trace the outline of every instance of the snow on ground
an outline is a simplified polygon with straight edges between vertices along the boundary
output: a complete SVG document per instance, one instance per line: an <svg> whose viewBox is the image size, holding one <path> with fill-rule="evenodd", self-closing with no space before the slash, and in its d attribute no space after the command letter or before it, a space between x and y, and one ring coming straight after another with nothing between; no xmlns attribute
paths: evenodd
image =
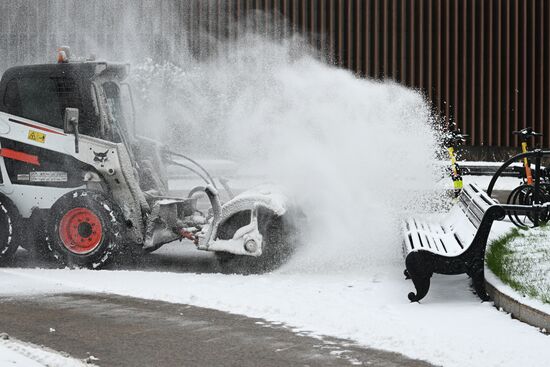
<svg viewBox="0 0 550 367"><path fill-rule="evenodd" d="M93 367L93 365L61 355L49 349L43 348L16 340L11 338L7 339L0 338L0 366L5 367L15 366L22 367L79 367L88 366Z"/></svg>
<svg viewBox="0 0 550 367"><path fill-rule="evenodd" d="M212 254L185 250L181 244L173 243L150 255L151 260L138 271L107 271L30 269L16 268L0 270L0 296L18 296L70 292L101 292L201 306L287 324L298 331L305 331L318 336L326 335L351 339L363 345L397 352L444 366L547 366L550 359L550 338L536 329L511 318L508 314L498 311L489 303L481 303L469 288L469 281L466 276L434 276L430 293L420 304L408 302L407 294L414 289L411 281L404 280L402 261L371 267L364 271L353 270L325 272L303 271L296 266L271 274L258 276L217 275ZM497 222L492 231L493 239L509 230L509 224ZM508 182L506 189L516 185Z"/></svg>
<svg viewBox="0 0 550 367"><path fill-rule="evenodd" d="M520 230L518 236L513 238L508 242L503 244L499 251L492 256L494 265L492 270L522 295L532 297L550 305L550 248L548 245L550 238L550 229L546 226L527 230Z"/></svg>
<svg viewBox="0 0 550 367"><path fill-rule="evenodd" d="M435 276L431 291L421 304L409 302L406 296L414 287L402 277L402 264L396 264L371 269L365 273L313 274L279 273L257 276L129 271L49 270L41 269L0 269L0 296L62 292L102 292L195 305L285 323L301 331L308 331L315 335L327 335L352 339L363 345L398 352L445 366L546 366L550 357L550 339L533 328L512 319L508 314L498 311L489 303L481 303L469 289L467 276Z"/></svg>

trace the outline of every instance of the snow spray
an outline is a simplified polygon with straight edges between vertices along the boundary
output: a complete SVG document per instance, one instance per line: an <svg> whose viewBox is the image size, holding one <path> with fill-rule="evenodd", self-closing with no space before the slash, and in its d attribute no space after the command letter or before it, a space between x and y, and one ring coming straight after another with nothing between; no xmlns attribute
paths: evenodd
<svg viewBox="0 0 550 367"><path fill-rule="evenodd" d="M436 133L428 105L420 93L390 81L382 82L358 78L348 71L331 66L298 35L290 30L278 33L288 35L282 41L238 26L237 39L223 40L204 34L212 54L199 60L187 47L167 50L172 62L144 61L148 53L153 53L151 36L135 32L141 22L174 21L178 14L165 14L157 8L154 1L147 3L149 19L139 18L131 1L107 2L110 10L98 22L111 22L120 46L110 51L98 47L80 52L95 53L99 58L124 60L132 63L132 79L143 135L166 142L176 149L195 157L205 156L229 158L240 164L241 170L263 176L267 180L284 185L306 214L309 225L304 231L303 247L281 271L318 271L362 269L400 259L401 235L400 216L404 207L419 206L425 202L418 192L425 192L435 185L437 172L431 164L436 150ZM86 38L87 29L96 29L95 22L81 21L78 28L58 31L56 40L62 44L78 39ZM51 17L62 17L70 8L78 13L67 18L86 20L84 12L60 5L60 11L51 13ZM181 35L163 34L163 45L176 45L175 38L186 40L183 29ZM86 45L94 45L94 39L87 39ZM75 48L78 53L81 43L76 42ZM267 19L263 13L258 19Z"/></svg>
<svg viewBox="0 0 550 367"><path fill-rule="evenodd" d="M405 206L420 205L418 192L434 187L437 174L432 164L436 150L436 133L428 105L421 94L392 82L380 82L358 78L348 71L321 62L297 37L278 42L253 33L247 33L223 48L229 51L207 61L187 63L178 67L169 64L157 65L150 61L135 68L137 85L147 85L149 103L162 105L171 122L167 138L178 136L170 142L196 154L229 157L236 161L248 172L254 172L284 186L306 214L309 224L300 250L281 271L292 272L296 271L359 270L399 259L402 239L399 214Z"/></svg>

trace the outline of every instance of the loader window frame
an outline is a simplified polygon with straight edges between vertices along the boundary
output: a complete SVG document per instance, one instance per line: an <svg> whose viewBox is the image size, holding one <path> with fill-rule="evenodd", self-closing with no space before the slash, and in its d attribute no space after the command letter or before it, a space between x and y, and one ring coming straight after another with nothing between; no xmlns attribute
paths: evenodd
<svg viewBox="0 0 550 367"><path fill-rule="evenodd" d="M128 121L122 99L122 90L120 85L114 81L110 80L102 83L101 84L106 106L108 111L108 115L111 128L117 137L117 141L125 141L129 138L129 134L127 121Z"/></svg>
<svg viewBox="0 0 550 367"><path fill-rule="evenodd" d="M124 110L122 106L121 97L121 92L119 87L116 83L112 81L105 82L101 84L104 91L108 108L111 116L114 121L113 122L125 128L125 121Z"/></svg>

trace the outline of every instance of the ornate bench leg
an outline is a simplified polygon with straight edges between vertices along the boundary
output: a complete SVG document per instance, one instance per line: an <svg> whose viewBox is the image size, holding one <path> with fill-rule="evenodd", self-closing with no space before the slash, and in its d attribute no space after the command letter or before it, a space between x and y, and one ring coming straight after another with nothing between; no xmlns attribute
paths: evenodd
<svg viewBox="0 0 550 367"><path fill-rule="evenodd" d="M406 259L406 270L409 276L412 280L417 292L418 293L411 292L407 295L411 302L417 302L424 298L428 292L430 287L430 279L433 274L433 268L432 263L429 258L431 254L419 252L410 252Z"/></svg>
<svg viewBox="0 0 550 367"><path fill-rule="evenodd" d="M490 298L486 291L483 262L476 261L473 266L469 269L467 273L472 278L472 284L475 291L479 298L483 301L489 301Z"/></svg>

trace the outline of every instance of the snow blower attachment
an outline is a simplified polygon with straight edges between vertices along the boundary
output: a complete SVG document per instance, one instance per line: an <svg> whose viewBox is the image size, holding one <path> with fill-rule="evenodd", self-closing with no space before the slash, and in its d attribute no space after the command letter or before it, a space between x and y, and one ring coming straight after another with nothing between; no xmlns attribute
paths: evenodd
<svg viewBox="0 0 550 367"><path fill-rule="evenodd" d="M92 60L73 62L68 47L59 48L57 64L22 66L7 69L0 82L0 262L7 263L20 245L36 255L60 264L99 268L115 258L154 251L164 244L178 240L189 240L200 249L217 253L222 271L248 273L271 271L282 264L292 253L295 245L292 215L295 211L277 187L263 187L233 195L226 181L218 180L229 193L230 200L223 204L214 178L196 161L182 154L170 151L162 144L136 135L132 97L129 85L123 82L129 71L128 65ZM205 186L190 188L188 197L179 197L169 191L167 168L170 164L188 170L205 181ZM198 208L198 198L203 193L209 198L210 208Z"/></svg>

